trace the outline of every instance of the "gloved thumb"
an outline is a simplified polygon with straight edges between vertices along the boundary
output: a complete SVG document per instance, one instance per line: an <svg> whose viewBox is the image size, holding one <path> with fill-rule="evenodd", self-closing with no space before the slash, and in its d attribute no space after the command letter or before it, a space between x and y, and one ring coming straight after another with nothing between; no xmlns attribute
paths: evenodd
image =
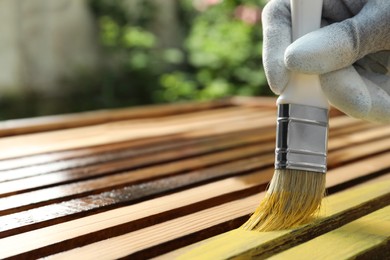
<svg viewBox="0 0 390 260"><path fill-rule="evenodd" d="M377 52L383 50L390 49L390 5L384 0L369 1L356 16L337 23L332 24L310 33L300 38L294 42L286 49L284 59L286 67L291 70L312 74L323 74L346 67L368 54Z"/></svg>

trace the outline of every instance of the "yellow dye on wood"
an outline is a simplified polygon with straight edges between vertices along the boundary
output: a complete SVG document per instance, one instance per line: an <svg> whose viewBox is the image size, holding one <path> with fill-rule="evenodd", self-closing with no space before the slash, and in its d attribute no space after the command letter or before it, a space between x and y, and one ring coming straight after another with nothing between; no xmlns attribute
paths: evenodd
<svg viewBox="0 0 390 260"><path fill-rule="evenodd" d="M314 234L321 234L328 230L337 228L351 220L355 216L361 216L370 212L365 206L377 203L385 203L390 204L390 180L357 187L328 197L324 199L321 213L317 219L310 223L294 229L269 232L262 232L238 230L234 230L209 239L206 243L202 243L196 248L190 246L189 251L179 257L179 259L246 259L254 256L262 258L269 257L280 252L281 249L285 250L296 245L291 242L299 243L306 241L317 235ZM307 240L297 241L303 238Z"/></svg>
<svg viewBox="0 0 390 260"><path fill-rule="evenodd" d="M357 257L369 251L374 250L382 245L386 245L390 240L390 206L388 206L365 216L335 230L325 234L298 246L271 257L272 260L281 260L288 259L292 260L311 259L327 259L331 260L336 259L349 259ZM381 252L376 252L377 254L381 254Z"/></svg>

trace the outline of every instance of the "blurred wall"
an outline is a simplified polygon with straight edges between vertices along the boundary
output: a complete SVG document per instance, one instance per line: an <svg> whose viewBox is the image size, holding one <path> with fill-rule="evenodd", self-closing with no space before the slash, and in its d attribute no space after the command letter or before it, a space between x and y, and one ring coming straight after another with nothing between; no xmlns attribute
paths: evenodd
<svg viewBox="0 0 390 260"><path fill-rule="evenodd" d="M98 49L96 29L86 0L0 0L0 94L13 93L32 90L47 93L51 95L58 94L62 86L63 79L92 68L97 64L98 56Z"/></svg>

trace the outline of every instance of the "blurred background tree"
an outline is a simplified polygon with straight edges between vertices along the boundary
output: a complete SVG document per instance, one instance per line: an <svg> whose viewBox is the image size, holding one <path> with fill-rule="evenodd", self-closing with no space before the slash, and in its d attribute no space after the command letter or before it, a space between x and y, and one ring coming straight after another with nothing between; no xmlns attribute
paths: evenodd
<svg viewBox="0 0 390 260"><path fill-rule="evenodd" d="M191 100L209 100L236 95L272 95L267 85L261 62L262 39L261 30L261 11L267 0L94 0L88 0L88 5L94 17L99 48L99 61L97 66L90 70L79 68L76 73L63 78L61 92L62 94L55 98L51 97L53 105L41 107L43 103L37 94L29 101L31 108L8 113L1 113L1 119L80 111L157 103L176 102ZM12 102L5 99L0 104L0 110L5 111Z"/></svg>

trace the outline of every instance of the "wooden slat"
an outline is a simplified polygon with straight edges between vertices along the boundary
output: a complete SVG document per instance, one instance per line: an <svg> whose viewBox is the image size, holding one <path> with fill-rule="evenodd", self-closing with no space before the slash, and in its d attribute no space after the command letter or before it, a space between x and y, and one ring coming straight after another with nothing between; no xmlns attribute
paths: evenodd
<svg viewBox="0 0 390 260"><path fill-rule="evenodd" d="M112 150L108 152L95 154L79 158L74 158L67 160L57 161L50 163L41 164L4 171L0 171L0 182L16 180L32 176L37 176L52 173L59 175L62 173L68 177L72 172L69 170L83 167L86 177L90 174L88 167L95 167L110 162L125 160L129 160L127 168L136 167L169 161L176 160L192 156L201 155L205 154L257 143L266 144L274 141L272 132L264 133L259 135L262 131L250 132L246 131L238 135L237 134L220 137L184 140L166 144L150 146L116 150ZM158 157L154 156L158 152Z"/></svg>
<svg viewBox="0 0 390 260"><path fill-rule="evenodd" d="M244 134L248 131L259 131L259 134L269 136L270 132L271 128L274 129L274 127L266 127L259 125L259 122L251 121L244 124L233 124L225 125L223 128L219 127L210 128L196 131L197 132L189 132L178 135L166 135L143 139L129 140L124 140L120 142L109 143L102 145L98 145L90 147L81 147L75 150L61 151L53 151L49 153L34 155L28 155L13 159L8 159L0 160L0 170L4 171L14 169L21 168L33 165L45 164L55 162L72 159L78 159L99 154L110 154L113 152L125 149L132 149L135 151L142 149L154 149L158 146L168 145L170 147L175 144L181 142L195 142L198 140L214 138L228 134ZM271 133L274 137L274 134L272 130Z"/></svg>
<svg viewBox="0 0 390 260"><path fill-rule="evenodd" d="M107 244L108 254L115 253L115 257L126 256L132 259L154 257L173 250L180 249L165 256L168 260L178 252L183 252L182 247L238 227L256 207L273 172L275 128L275 112L274 99L250 99L240 98L229 99L229 104L200 108L188 106L188 110L179 112L168 109L164 112L143 112L138 115L125 112L106 121L91 121L83 125L61 125L56 132L42 129L38 133L2 138L0 144L0 179L0 248L13 244L12 239L24 242L9 248L8 254L17 258L37 258L67 251L54 257L66 257L76 252L78 257L86 258L80 252L91 250L101 244ZM385 125L376 125L347 117L334 110L330 122L327 190L329 194L342 193L356 187L388 182L390 178L390 127ZM260 250L263 255L272 255L326 232L352 221L344 214L339 223L321 224L320 233L314 229L294 238L294 231L289 235L294 243L281 244L283 239L267 242L266 251ZM373 195L363 206L352 218L366 215L387 203L390 195ZM121 245L118 241L134 241L134 243ZM350 204L344 203L344 207L351 211Z"/></svg>
<svg viewBox="0 0 390 260"><path fill-rule="evenodd" d="M112 213L108 212L108 217L102 217L112 224L105 226L108 228L112 227L118 232L123 232L127 230L133 230L146 225L145 223L158 223L168 219L182 215L191 213L197 210L213 206L226 201L234 200L246 195L253 195L264 189L266 184L272 176L272 170L269 169L261 171L253 171L252 173L245 175L218 181L208 184L167 195L163 199L159 198L153 199L124 208L114 209ZM118 204L122 203L131 204L132 198L145 195L136 190L137 186L134 186L132 191L131 187L112 191L82 198L38 208L23 212L7 215L0 218L0 222L5 223L0 230L0 237L6 236L31 229L49 225L44 221L50 221L51 224L57 223L56 219L64 217L68 220L70 216L81 213L85 216L87 211L113 204ZM165 179L160 182L158 181L143 184L151 194L161 192L161 182L168 183L170 188L174 188L173 182L169 179ZM127 211L125 218L119 223L110 218L111 214L119 216L124 215ZM183 175L181 184L179 179L175 178L175 183L186 185L191 184L191 181L187 179ZM205 180L212 171L212 169L204 175ZM122 225L120 229L114 227L116 225ZM102 213L98 216L107 216L106 213ZM146 219L152 215L154 219ZM96 222L92 219L87 221ZM137 214L133 217L132 218L132 214Z"/></svg>
<svg viewBox="0 0 390 260"><path fill-rule="evenodd" d="M199 103L198 104L192 103L165 105L158 105L142 107L120 109L104 110L63 115L41 117L30 119L21 119L4 121L0 123L0 137L40 132L77 127L83 126L100 124L115 121L130 119L134 119L160 117L169 115L173 115L198 111L207 110L231 106L231 101L227 99L218 101Z"/></svg>
<svg viewBox="0 0 390 260"><path fill-rule="evenodd" d="M55 246L59 238L61 242L61 247L62 249L70 246L71 247L75 241L79 241L81 243L86 240L90 242L91 239L95 238L95 234L96 230L86 228L85 235L79 233L75 235L80 236L82 237L78 239L77 238L73 236L76 234L71 233L71 238L69 237L65 239L62 235L61 237L60 234L63 234L59 231L54 229L53 233L59 235L60 237L57 239L53 239L52 235L50 240L52 244L47 244L48 242L41 244L41 248L27 254L28 255L34 256L34 254L39 253L40 254L49 250L49 251L54 250L59 247L53 246L53 243ZM328 182L328 187L332 185L336 185L336 184L340 185L342 183L338 182L337 174L332 174L328 175L331 180L332 180L333 177L333 181L329 181ZM251 211L245 211L241 209L237 212L241 212L241 217L246 215L253 211L254 210L256 206L255 206L253 201L251 201L252 205ZM68 229L70 230L75 229L79 229L72 225L73 222L67 222L63 225L68 225ZM26 233L26 236L30 235L39 237L42 235L38 229L36 234L32 233ZM215 186L210 190L213 191L217 191L221 189L224 189L226 187L223 185L218 188L219 187ZM232 217L228 212L227 213L223 213L223 217L224 215L226 221ZM100 223L101 221L102 220L98 221L91 219L87 221L90 223ZM113 215L112 215L108 213L107 217L107 221L111 221ZM359 173L357 172L359 171L351 171L351 175L349 176L350 180L354 180L354 176L350 176L355 172ZM389 157L390 155L389 153L388 158L382 158L382 161L386 161L385 160L389 161ZM159 199L159 203L161 204L165 204L164 200ZM256 185L252 182L257 180L253 179L250 183L252 185ZM246 204L241 201L238 205L244 205ZM340 181L342 182L346 182L348 180L344 179ZM240 182L244 183L249 181L245 181L244 180L240 181ZM85 226L82 221L80 225L81 226ZM360 169L359 165L354 169ZM259 197L257 197L256 203L258 203ZM143 212L143 210L137 210L137 212ZM26 239L21 235L20 239ZM111 232L107 232L107 234L112 234ZM205 221L208 219L203 217ZM69 241L73 242L69 244L68 240ZM109 226L106 224L102 226ZM369 174L373 172L371 172L366 173ZM143 216L147 218L147 215ZM387 190L390 192L389 188ZM66 223L70 223L71 224L66 224ZM46 230L45 228L42 230ZM196 231L195 229L194 232Z"/></svg>
<svg viewBox="0 0 390 260"><path fill-rule="evenodd" d="M20 171L28 173L28 175L21 175L25 176L45 173L73 168L77 166L92 164L96 162L118 159L128 156L140 155L144 153L159 152L171 148L179 149L184 145L196 144L199 142L209 142L219 138L244 138L243 136L254 134L258 134L263 140L275 138L274 126L270 127L258 127L252 130L250 123L244 125L246 128L232 129L230 126L221 128L230 132L216 133L214 129L208 129L208 135L204 136L199 132L190 136L182 137L167 136L166 140L150 140L142 145L139 141L125 142L117 143L89 148L47 154L0 161L0 180L11 180L12 178L5 179L7 174L15 178L20 175ZM344 136L344 138L335 140L331 138L329 146L333 149L346 144L342 141L346 138L353 141L348 142L350 145L376 138L380 138L387 134L388 127L377 132L372 127L367 130L376 133L370 135L363 133L354 134L354 138ZM365 124L355 124L349 125L348 120L344 120L336 127L331 128L330 137L337 135L354 133L357 131L356 127ZM10 171L13 169L18 169L15 171ZM29 169L28 166L34 166ZM96 154L95 158L91 157ZM238 136L230 136L235 134Z"/></svg>
<svg viewBox="0 0 390 260"><path fill-rule="evenodd" d="M221 140L218 138L212 139L208 138L199 142L188 141L177 144L170 144L166 146L142 149L132 150L122 150L98 156L72 160L56 162L51 164L46 164L0 172L0 197L8 193L15 193L19 191L27 191L34 188L57 184L65 183L73 180L80 180L109 173L108 167L114 168L110 171L119 171L150 164L161 163L169 160L178 159L189 156L200 155L203 153L215 151L249 143L253 143L261 141L271 141L268 143L258 143L265 152L270 152L274 147L273 141L274 135L274 131L268 131L268 134L259 131L261 135L255 132L245 132L238 136L229 136ZM366 135L364 131L354 139L356 143L365 142L360 149L344 150L332 153L334 146L330 143L330 155L329 160L332 166L339 161L345 162L349 158L359 158L356 154L364 155L385 150L390 146L387 140L367 143ZM132 156L154 153L160 152L158 157L153 156L137 158ZM90 164L94 164L93 166L85 167L79 169L56 172L60 170L70 169ZM334 141L345 140L345 135L331 139ZM381 136L373 135L377 138L381 138L388 133L380 130ZM107 164L102 164L116 159L115 163ZM191 150L185 147L191 145ZM53 172L50 176L44 175ZM167 148L172 150L164 152ZM37 176L30 178L24 178L30 176ZM7 183L1 183L1 181L7 181ZM117 160L121 160L123 157L124 162Z"/></svg>
<svg viewBox="0 0 390 260"><path fill-rule="evenodd" d="M327 200L327 212L311 224L289 231L267 232L266 233L238 230L234 230L211 240L182 257L184 259L229 259L233 257L264 257L272 255L275 251L294 245L289 241L301 242L339 226L374 209L380 208L390 202L390 181L383 183L377 183L331 196ZM83 257L106 259L112 259L126 256L135 259L138 252L144 250L144 257L148 257L146 249L164 242L184 236L192 231L188 224L196 225L198 229L205 229L213 222L221 221L225 214L239 217L246 208L248 213L248 204L242 201L234 201L236 202L210 209L211 212L200 212L165 223L154 226L79 248L57 255L58 259L67 259L77 257ZM208 220L201 217L205 214L210 215ZM366 209L369 204L371 209ZM223 209L219 208L225 206Z"/></svg>
<svg viewBox="0 0 390 260"><path fill-rule="evenodd" d="M145 181L160 177L167 176L199 168L228 162L228 161L257 155L263 151L260 145L253 145L242 149L235 149L210 155L207 155L171 163L167 163L135 171L123 172L102 177L95 179L74 183L60 185L29 192L18 194L8 197L0 198L0 215L7 214L31 208L38 205L43 205L52 202L57 202L63 199L68 199L99 192L103 192L111 189L118 188L141 181ZM108 167L114 167L114 173L117 165L113 166ZM127 163L126 161L121 163Z"/></svg>
<svg viewBox="0 0 390 260"><path fill-rule="evenodd" d="M171 116L164 119L155 120L149 119L121 121L92 126L50 132L4 138L0 139L0 159L6 159L41 153L45 153L63 150L100 145L111 143L168 135L182 135L186 133L218 126L223 123L226 124L242 124L251 120L258 121L258 126L266 124L265 120L260 120L265 117L263 116L274 112L258 111L252 108L229 108L211 113L209 111L176 116ZM269 126L275 125L275 122L269 118L267 122Z"/></svg>
<svg viewBox="0 0 390 260"><path fill-rule="evenodd" d="M343 226L311 240L307 242L269 258L273 260L294 259L330 259L352 259L357 258L370 256L370 259L388 259L390 256L390 205L367 215L366 215Z"/></svg>
<svg viewBox="0 0 390 260"><path fill-rule="evenodd" d="M77 213L73 210L69 209L76 208L80 210L77 212L82 212L86 210L91 210L92 208L97 209L95 208L100 206L99 205L95 205L91 208L90 206L81 207L77 207L71 206L71 203L66 203L67 207L61 207L63 208L67 208L67 210L61 210L60 212L64 213L65 212L69 214L69 215ZM264 164L260 158L259 159L259 163L257 165L250 162L248 166L253 165L257 167L271 165L272 161L271 160L271 155L268 160L268 164ZM12 186L13 182L5 182L7 183L3 183L3 192L7 192L7 186L9 190ZM119 194L121 193L117 193L118 198L126 198L128 202L135 199L139 199L139 195L137 198L120 195ZM346 148L346 150L341 150L341 152L345 153L349 153L353 155L354 147L349 147L351 148ZM113 205L119 203L123 203L123 199L118 199L120 200L110 200L110 201L109 205ZM213 168L212 168L205 173L210 172L212 173L207 175L209 176L208 180L209 179L215 178L215 174L212 174L213 171L217 170ZM50 181L50 177L41 176L37 176L38 180L42 180L42 182L46 181ZM195 183L197 182L207 180L203 177L198 176L200 177L197 181L193 176L192 179L191 183ZM224 176L228 176L227 174L234 174L235 171L232 171L232 169L236 169L234 166L233 168L228 170L228 171L222 171L222 173L224 172L225 174ZM19 182L18 184L23 184L28 185L29 183L34 184L34 182L30 182L29 179L34 180L34 178L27 178L24 184L24 179L23 182ZM53 206L54 210L51 210L50 208L44 209L48 212L55 212L59 209L58 208L57 206ZM158 186L150 186L149 190L153 189L161 191L162 190L156 187L161 187L161 185L155 184ZM34 193L28 193L24 195L21 196L25 198L32 198ZM18 217L14 217L18 219L20 224L24 223L24 221L20 219L23 217L21 216ZM33 214L33 216L41 215L41 211L37 210L36 214L30 213L28 214ZM97 200L102 201L105 196L106 195L100 195ZM128 188L123 188L122 194L123 193L124 194L129 191ZM82 202L75 200L74 199L73 204L78 205ZM65 217L61 214L54 214L55 217ZM273 143L268 143L269 148L273 148ZM355 159L360 158L355 156L356 157L350 156L349 159ZM47 218L44 219L46 220L50 219L46 213L45 215ZM344 163L346 163L348 158L344 158ZM248 167L240 166L244 169L248 169ZM180 183L184 183L180 185L186 185L186 183L184 182L178 182ZM36 217L33 219L37 219L37 223L39 218L41 217ZM243 165L247 164L244 159L243 164ZM179 183L176 181L170 181L173 183ZM24 208L18 208L18 210L22 210L26 208ZM378 164L384 167L386 167L386 163L385 165ZM17 187L16 188L20 187L20 185L13 185ZM149 193L145 193L145 188L143 193L145 195ZM258 146L264 148L264 144L260 146ZM266 149L264 152L271 151ZM332 162L329 167L332 168ZM135 191L134 188L132 188L134 194ZM14 211L8 211L8 213L12 212L16 212ZM364 171L360 174L364 175ZM42 189L39 193L43 193ZM360 168L365 170L365 167ZM31 202L31 199L26 200ZM35 223L27 223L30 224L30 225ZM152 168L152 171L154 171L154 168ZM221 173L221 171L222 170L217 171ZM166 189L169 189L169 187L166 187ZM107 207L107 201L105 204ZM6 226L4 229L7 230ZM55 194L56 193L50 192L51 193ZM16 198L18 197L14 197L14 199ZM7 202L7 198L5 201ZM229 163L228 165L225 166L229 166ZM172 188L175 186L170 187ZM220 168L223 169L223 167ZM69 175L69 173L66 174ZM80 200L83 201L83 199ZM352 151L350 152L347 151ZM6 185L11 185L9 186ZM22 200L24 199L19 199ZM86 199L89 200L91 199Z"/></svg>

